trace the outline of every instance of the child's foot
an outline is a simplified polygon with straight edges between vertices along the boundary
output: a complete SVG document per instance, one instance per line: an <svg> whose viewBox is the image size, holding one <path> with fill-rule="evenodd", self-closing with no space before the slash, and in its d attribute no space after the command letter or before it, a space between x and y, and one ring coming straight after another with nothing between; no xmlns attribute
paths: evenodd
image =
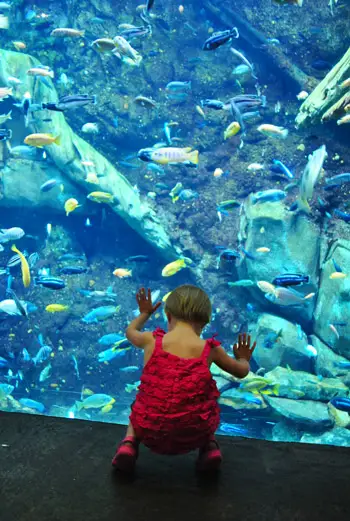
<svg viewBox="0 0 350 521"><path fill-rule="evenodd" d="M127 436L120 444L112 461L112 466L117 469L126 472L130 473L134 470L136 462L138 455L138 443L135 437L131 436Z"/></svg>
<svg viewBox="0 0 350 521"><path fill-rule="evenodd" d="M200 450L196 465L197 465L197 470L201 472L215 471L219 470L222 460L222 456L217 442L213 437L207 445Z"/></svg>

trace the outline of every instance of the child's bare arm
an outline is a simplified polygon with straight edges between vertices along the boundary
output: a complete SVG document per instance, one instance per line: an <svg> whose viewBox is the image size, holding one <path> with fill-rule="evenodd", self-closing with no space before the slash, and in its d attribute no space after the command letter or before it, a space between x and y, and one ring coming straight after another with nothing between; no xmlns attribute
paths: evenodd
<svg viewBox="0 0 350 521"><path fill-rule="evenodd" d="M126 336L129 341L135 346L141 348L145 348L147 344L152 342L153 336L151 332L142 332L140 331L144 326L147 321L151 316L147 313L142 313L132 321L127 328L126 332Z"/></svg>
<svg viewBox="0 0 350 521"><path fill-rule="evenodd" d="M144 349L148 344L152 343L153 335L151 332L142 332L140 331L153 313L158 309L161 304L161 301L154 305L152 304L150 288L146 293L145 288L141 288L137 293L136 298L140 311L140 315L131 322L127 328L126 332L126 336L131 343L135 346Z"/></svg>
<svg viewBox="0 0 350 521"><path fill-rule="evenodd" d="M244 334L239 336L239 341L233 347L235 358L230 357L221 346L215 347L212 352L212 360L223 370L239 378L244 378L249 372L250 368L249 361L256 346L255 341L251 348L250 345L251 339L249 335Z"/></svg>

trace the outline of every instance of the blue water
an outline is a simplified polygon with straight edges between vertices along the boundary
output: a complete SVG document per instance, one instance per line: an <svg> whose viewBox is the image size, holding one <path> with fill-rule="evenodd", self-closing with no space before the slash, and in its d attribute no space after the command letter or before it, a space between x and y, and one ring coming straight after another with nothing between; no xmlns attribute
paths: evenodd
<svg viewBox="0 0 350 521"><path fill-rule="evenodd" d="M156 0L149 10L133 0L116 8L113 2L94 2L87 12L72 2L54 1L1 5L0 160L1 177L0 238L0 410L126 424L142 371L142 352L124 341L125 329L137 311L135 296L140 286L150 287L160 300L180 283L199 284L211 297L214 316L202 335L206 338L216 333L229 353L240 332L249 332L257 342L249 376L240 383L213 366L212 371L221 393L222 433L275 440L350 445L350 236L348 126L350 70L345 68L337 81L334 103L344 96L344 103L321 125L321 114L300 123L300 107L347 50L349 42L343 38L349 23L350 3L305 3L301 6L270 0L185 2ZM184 256L187 265L171 277L161 276L166 264ZM147 323L147 330L167 326L161 310ZM32 279L14 256L13 243L26 257ZM96 396L93 408L80 408L79 403Z"/></svg>

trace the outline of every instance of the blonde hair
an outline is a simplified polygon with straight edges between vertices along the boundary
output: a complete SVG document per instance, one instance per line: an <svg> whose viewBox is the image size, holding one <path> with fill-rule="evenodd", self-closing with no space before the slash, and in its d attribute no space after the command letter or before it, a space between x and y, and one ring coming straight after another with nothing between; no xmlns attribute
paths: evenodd
<svg viewBox="0 0 350 521"><path fill-rule="evenodd" d="M171 292L166 301L165 308L165 313L168 313L176 318L185 322L191 322L203 326L210 322L212 310L211 302L205 291L193 285L188 284L180 286Z"/></svg>

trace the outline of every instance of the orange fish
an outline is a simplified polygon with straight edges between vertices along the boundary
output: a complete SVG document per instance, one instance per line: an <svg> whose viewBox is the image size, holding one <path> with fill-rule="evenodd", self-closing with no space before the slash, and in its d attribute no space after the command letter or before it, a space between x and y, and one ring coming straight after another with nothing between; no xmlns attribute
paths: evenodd
<svg viewBox="0 0 350 521"><path fill-rule="evenodd" d="M113 271L113 275L119 278L124 278L131 277L132 275L132 270L128 270L123 268L118 268Z"/></svg>

